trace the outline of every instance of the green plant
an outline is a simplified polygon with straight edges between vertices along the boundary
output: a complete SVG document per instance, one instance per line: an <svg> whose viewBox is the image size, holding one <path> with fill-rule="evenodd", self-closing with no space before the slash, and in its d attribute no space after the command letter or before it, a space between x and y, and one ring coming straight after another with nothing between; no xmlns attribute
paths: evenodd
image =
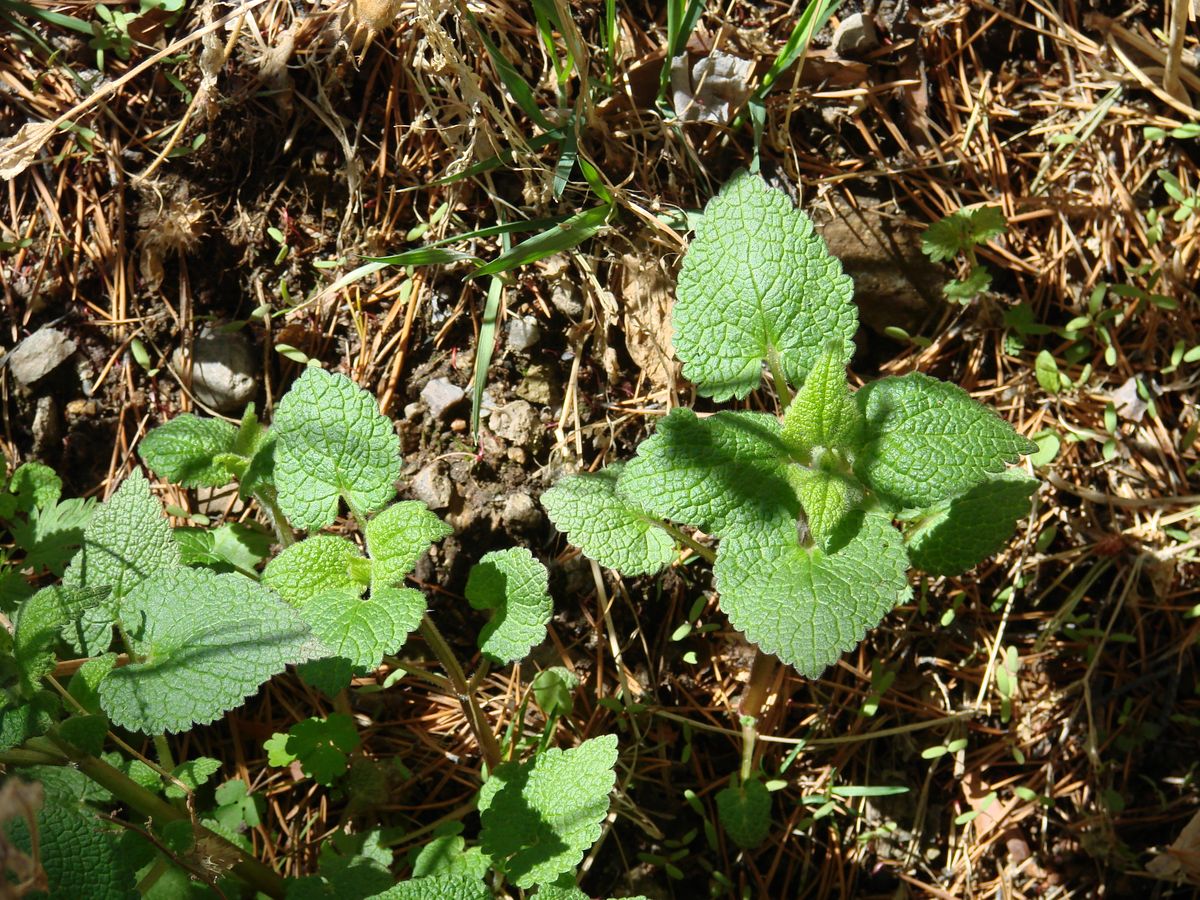
<svg viewBox="0 0 1200 900"><path fill-rule="evenodd" d="M938 575L963 572L1000 548L1026 510L1036 481L1008 466L1036 448L999 417L954 386L919 373L882 379L851 393L845 374L857 322L850 279L828 252L806 215L756 177L741 172L708 204L682 266L673 316L675 350L699 393L718 401L745 397L761 385L765 360L783 416L741 409L700 416L685 407L671 410L630 461L561 480L542 497L551 521L589 556L627 575L655 573L676 560L680 543L711 562L721 607L732 625L759 649L740 711L746 743L740 779L719 802L725 824L738 843L749 843L760 834L748 824L762 817L770 798L752 784L755 723L770 683L769 653L814 679L911 593L907 575L910 565ZM719 539L716 553L687 527Z"/></svg>
<svg viewBox="0 0 1200 900"><path fill-rule="evenodd" d="M599 834L615 778L616 736L596 737L568 750L547 748L548 732L532 757L520 762L516 741L502 748L474 698L471 680L428 615L424 595L403 583L420 556L451 530L419 502L394 502L401 465L399 438L370 395L348 380L310 365L281 400L268 430L249 408L239 425L184 414L147 434L138 448L153 472L184 487L220 487L236 480L242 499L256 498L270 519L280 551L272 557L269 534L244 523L173 527L145 477L135 470L103 505L58 499L62 484L46 466L23 465L0 493L0 513L17 547L9 569L40 580L62 576L36 592L8 592L13 631L0 631L0 766L26 766L48 799L32 823L14 822L6 830L18 847L40 846L53 896L87 896L75 857L88 858L89 873L115 896L196 878L229 893L231 875L271 897L488 897L504 879L545 896L576 897L574 870ZM477 739L487 774L480 793L481 829L476 847L424 858L411 879L395 884L391 852L370 834L332 848L318 874L290 885L254 856L240 830L260 824L263 804L240 779L206 788L223 764L206 756L177 761L165 736L216 720L257 692L267 680L295 664L304 679L333 697L339 713L303 719L264 745L271 765L297 765L306 777L353 792L356 771L369 779L372 761L357 759L362 741L349 708L350 680L400 653L418 629L447 677L404 664L457 696ZM487 554L471 572L465 593L472 606L493 613L478 640L486 665L516 662L544 639L552 610L545 569L527 550L514 548ZM116 807L125 809L125 833L110 830L96 815ZM568 712L570 687L545 680L543 690ZM87 657L69 681L59 680L60 660ZM156 759L138 753L129 739L150 736ZM351 513L345 527L332 532L344 505Z"/></svg>
<svg viewBox="0 0 1200 900"><path fill-rule="evenodd" d="M975 247L1001 234L1007 229L1007 222L1000 207L984 206L970 210L958 210L930 225L922 235L922 250L934 262L952 260L961 255L966 259L967 269L962 278L950 281L943 289L947 298L965 304L991 286L992 273L978 262Z"/></svg>

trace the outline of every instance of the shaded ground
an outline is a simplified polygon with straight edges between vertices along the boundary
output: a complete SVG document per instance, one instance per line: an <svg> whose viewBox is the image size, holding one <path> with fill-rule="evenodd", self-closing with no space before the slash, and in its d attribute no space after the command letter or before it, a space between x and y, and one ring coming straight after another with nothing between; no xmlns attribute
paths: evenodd
<svg viewBox="0 0 1200 900"><path fill-rule="evenodd" d="M594 575L551 528L534 500L562 472L624 458L665 410L691 397L668 354L670 290L685 237L677 223L754 155L751 124L679 124L655 107L667 36L658 3L618 3L618 42L605 43L603 4L575 3L547 53L526 6L438 2L298 8L270 0L218 27L225 8L201 4L174 18L144 15L128 62L107 51L102 78L117 79L173 42L188 43L90 102L0 192L5 347L52 322L78 345L70 360L30 387L4 372L4 452L10 465L35 456L55 465L74 492L102 495L137 463L133 450L147 428L196 405L187 388L186 355L206 327L241 336L253 353L259 407L269 410L308 356L372 389L403 435L409 490L428 500L433 480L456 532L418 571L443 631L469 657L480 620L460 598L467 568L489 549L521 543L551 565L557 613L550 641L522 668L491 673L482 688L497 731L505 729L537 668L566 664L584 680L565 741L616 730L624 737L615 813L582 884L590 893L677 897L708 890L733 896L1187 896L1144 870L1197 810L1197 412L1197 217L1187 214L1200 178L1196 138L1145 135L1193 120L1195 25L1186 34L1181 88L1164 90L1170 15L1156 4L1118 21L1107 6L969 3L879 7L880 47L839 56L823 31L803 68L787 69L767 96L762 171L798 196L855 277L864 324L853 373L862 379L920 369L961 384L1043 443L1035 509L1010 551L965 578L921 581L918 604L900 609L818 683L781 671L768 715L763 768L777 778L772 840L753 854L708 844L686 790L715 821L712 798L738 766L735 706L750 654L719 612L703 566L681 567L655 582ZM383 823L417 829L462 806L476 791L474 747L456 701L416 684L354 698L364 729L363 778L387 778L386 803L357 808L265 763L262 740L328 705L297 682L279 678L245 709L181 742L181 758L203 747L270 800L255 843L288 874L307 872L331 830ZM484 325L487 279L465 280L470 264L387 269L337 285L366 256L394 253L503 222L567 215L600 202L577 164L557 199L553 185L564 142L536 140L575 110L578 155L615 200L617 215L588 242L510 272L486 388L490 412L473 441L467 400L437 416L420 395L435 377L468 386ZM101 81L87 39L24 14L0 43L0 134L64 114ZM965 306L946 302L940 286L959 273L920 254L920 229L945 214L979 202L1001 206L1011 227L980 251L994 289ZM796 22L786 4L736 2L703 16L687 48L695 61L716 47L767 70ZM483 36L533 84L538 124L503 85ZM488 260L503 252L498 238L470 238L450 245ZM672 639L699 596L708 633ZM834 796L834 787L907 786L897 797ZM578 64L557 92L553 57L567 47ZM512 154L488 171L437 184L501 153ZM537 325L528 347L508 330L515 321ZM198 502L172 489L166 498L189 510ZM633 716L614 697L646 705Z"/></svg>

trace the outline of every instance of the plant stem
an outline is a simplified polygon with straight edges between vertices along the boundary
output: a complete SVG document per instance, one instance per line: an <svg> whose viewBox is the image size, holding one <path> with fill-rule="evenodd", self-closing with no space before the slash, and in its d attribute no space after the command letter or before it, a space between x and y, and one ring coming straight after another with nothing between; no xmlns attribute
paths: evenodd
<svg viewBox="0 0 1200 900"><path fill-rule="evenodd" d="M266 488L262 488L253 492L255 498L268 514L280 545L285 548L294 544L296 540L295 535L291 527L278 504L274 491Z"/></svg>
<svg viewBox="0 0 1200 900"><path fill-rule="evenodd" d="M710 548L703 546L674 525L654 520L654 524L659 526L679 542L695 552L699 556L711 564L715 562L715 552Z"/></svg>
<svg viewBox="0 0 1200 900"><path fill-rule="evenodd" d="M153 741L160 766L165 770L172 773L175 767L174 759L165 735L160 734L153 737Z"/></svg>
<svg viewBox="0 0 1200 900"><path fill-rule="evenodd" d="M99 758L80 751L68 742L52 737L32 739L29 743L38 750L47 752L60 751L87 776L133 810L161 824L190 819L189 815L135 782L120 771ZM254 889L274 898L282 898L285 893L284 880L279 874L214 832L200 826L208 838L220 844L239 860L233 867L233 872Z"/></svg>
<svg viewBox="0 0 1200 900"><path fill-rule="evenodd" d="M466 715L489 771L494 770L501 760L500 747L474 697L464 671L449 645L427 613L423 618L420 627L420 632L430 649L446 671Z"/></svg>
<svg viewBox="0 0 1200 900"><path fill-rule="evenodd" d="M792 394L783 369L782 361L776 348L771 347L768 352L767 363L773 379L776 392L782 408L786 408L791 402Z"/></svg>
<svg viewBox="0 0 1200 900"><path fill-rule="evenodd" d="M744 783L750 776L752 771L755 745L758 734L758 721L771 687L778 662L775 657L756 648L746 692L739 704L739 711L743 742L741 777Z"/></svg>

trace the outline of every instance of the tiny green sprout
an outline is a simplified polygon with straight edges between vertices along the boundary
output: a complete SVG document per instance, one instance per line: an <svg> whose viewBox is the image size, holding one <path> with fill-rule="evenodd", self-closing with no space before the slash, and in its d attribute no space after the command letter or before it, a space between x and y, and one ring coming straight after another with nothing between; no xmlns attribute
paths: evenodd
<svg viewBox="0 0 1200 900"><path fill-rule="evenodd" d="M960 255L964 256L969 267L963 278L950 281L943 290L947 298L964 304L988 289L992 280L991 272L978 262L975 248L1004 233L1008 224L1001 208L992 206L984 206L969 210L958 210L929 226L922 235L922 250L934 262L951 260Z"/></svg>

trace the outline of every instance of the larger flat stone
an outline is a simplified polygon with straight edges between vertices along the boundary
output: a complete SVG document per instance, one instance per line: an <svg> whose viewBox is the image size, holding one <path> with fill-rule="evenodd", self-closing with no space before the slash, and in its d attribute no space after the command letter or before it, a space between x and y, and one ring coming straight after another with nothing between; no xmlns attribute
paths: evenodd
<svg viewBox="0 0 1200 900"><path fill-rule="evenodd" d="M22 341L7 357L9 369L16 381L23 385L31 385L47 375L72 355L76 349L76 344L62 332L49 326L39 330Z"/></svg>

